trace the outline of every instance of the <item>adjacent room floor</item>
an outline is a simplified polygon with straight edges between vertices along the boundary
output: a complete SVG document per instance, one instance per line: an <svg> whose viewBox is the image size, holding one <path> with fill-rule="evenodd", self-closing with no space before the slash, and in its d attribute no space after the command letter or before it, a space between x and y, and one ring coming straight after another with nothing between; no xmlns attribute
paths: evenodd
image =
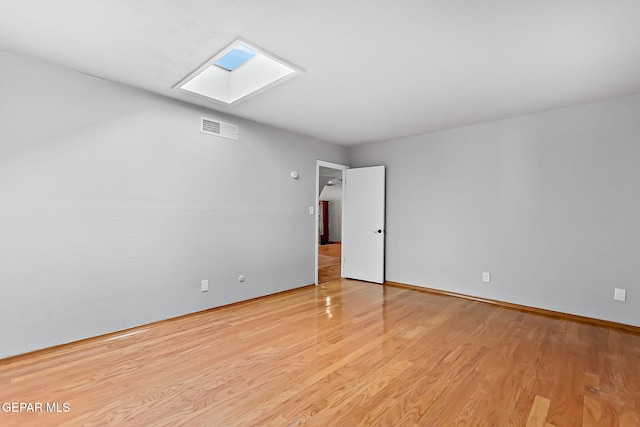
<svg viewBox="0 0 640 427"><path fill-rule="evenodd" d="M318 283L320 284L341 278L341 242L335 242L324 245L319 245L318 254Z"/></svg>
<svg viewBox="0 0 640 427"><path fill-rule="evenodd" d="M441 295L342 279L167 321L23 357L0 361L0 402L56 402L61 412L0 412L1 426L76 426L80 425L147 426L289 425L348 426L362 425L497 426L640 426L640 335L625 331L534 314Z"/></svg>

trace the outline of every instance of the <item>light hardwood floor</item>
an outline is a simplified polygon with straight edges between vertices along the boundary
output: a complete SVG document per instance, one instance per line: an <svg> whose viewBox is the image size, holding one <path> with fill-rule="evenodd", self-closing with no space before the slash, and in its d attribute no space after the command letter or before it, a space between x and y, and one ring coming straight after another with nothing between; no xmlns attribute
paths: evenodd
<svg viewBox="0 0 640 427"><path fill-rule="evenodd" d="M0 361L0 402L69 403L69 413L0 413L1 426L152 426L293 425L344 426L367 425L398 426L640 426L640 336L630 332L491 306L487 304L406 289L339 279L329 283L197 314L17 359Z"/></svg>
<svg viewBox="0 0 640 427"><path fill-rule="evenodd" d="M341 242L336 242L324 245L319 245L318 252L318 283L321 284L341 278Z"/></svg>

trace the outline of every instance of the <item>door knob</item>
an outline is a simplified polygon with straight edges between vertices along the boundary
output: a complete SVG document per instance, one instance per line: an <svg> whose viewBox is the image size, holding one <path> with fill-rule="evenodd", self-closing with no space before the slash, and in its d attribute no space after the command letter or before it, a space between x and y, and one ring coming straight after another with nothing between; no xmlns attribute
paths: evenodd
<svg viewBox="0 0 640 427"><path fill-rule="evenodd" d="M381 234L382 232L382 230L380 229L376 230L378 231L373 231L374 234Z"/></svg>

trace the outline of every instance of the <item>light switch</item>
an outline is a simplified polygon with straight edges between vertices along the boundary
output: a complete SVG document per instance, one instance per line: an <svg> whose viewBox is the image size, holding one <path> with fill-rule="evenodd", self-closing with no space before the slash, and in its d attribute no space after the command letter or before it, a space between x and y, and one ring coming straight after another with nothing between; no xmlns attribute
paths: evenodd
<svg viewBox="0 0 640 427"><path fill-rule="evenodd" d="M309 215L313 215L314 213L314 208L315 207L311 206L309 208Z"/></svg>

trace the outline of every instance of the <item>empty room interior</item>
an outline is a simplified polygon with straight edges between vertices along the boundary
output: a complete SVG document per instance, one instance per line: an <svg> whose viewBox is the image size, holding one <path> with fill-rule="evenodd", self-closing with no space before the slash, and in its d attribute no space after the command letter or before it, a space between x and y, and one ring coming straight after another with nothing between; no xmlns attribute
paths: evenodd
<svg viewBox="0 0 640 427"><path fill-rule="evenodd" d="M0 1L0 426L422 425L427 426L640 426L640 1L598 1L300 1L214 0L158 1Z"/></svg>

